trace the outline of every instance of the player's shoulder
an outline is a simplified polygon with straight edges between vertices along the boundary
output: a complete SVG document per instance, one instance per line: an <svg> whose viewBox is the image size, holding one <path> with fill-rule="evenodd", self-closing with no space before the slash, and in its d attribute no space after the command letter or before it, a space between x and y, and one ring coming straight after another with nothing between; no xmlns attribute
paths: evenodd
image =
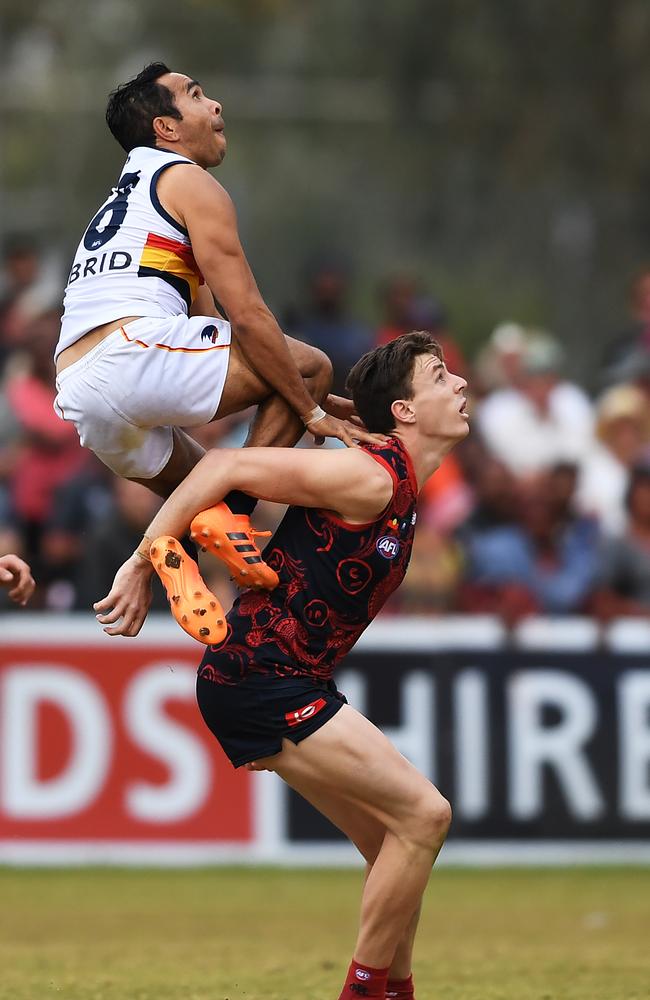
<svg viewBox="0 0 650 1000"><path fill-rule="evenodd" d="M188 160L180 160L170 163L158 182L159 192L163 191L169 196L181 202L202 201L220 202L226 204L231 204L231 199L223 185L212 176L208 171L198 164Z"/></svg>
<svg viewBox="0 0 650 1000"><path fill-rule="evenodd" d="M411 468L411 462L405 447L397 437L389 436L384 444L364 444L363 450L378 468L384 469L386 474L390 475L393 480L409 478Z"/></svg>

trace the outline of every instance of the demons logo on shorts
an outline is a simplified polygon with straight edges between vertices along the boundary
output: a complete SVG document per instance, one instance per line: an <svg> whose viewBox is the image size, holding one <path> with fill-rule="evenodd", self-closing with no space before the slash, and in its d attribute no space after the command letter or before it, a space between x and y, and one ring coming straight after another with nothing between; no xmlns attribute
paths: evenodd
<svg viewBox="0 0 650 1000"><path fill-rule="evenodd" d="M321 710L327 704L324 698L319 698L297 710L289 712L285 714L285 720L290 727L296 726L311 718Z"/></svg>

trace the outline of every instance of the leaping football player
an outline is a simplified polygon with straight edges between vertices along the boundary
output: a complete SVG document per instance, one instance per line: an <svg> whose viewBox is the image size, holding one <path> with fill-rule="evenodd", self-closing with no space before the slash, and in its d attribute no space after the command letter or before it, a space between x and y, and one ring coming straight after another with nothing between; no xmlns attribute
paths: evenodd
<svg viewBox="0 0 650 1000"><path fill-rule="evenodd" d="M182 428L197 426L261 403L246 443L250 446L292 446L307 428L319 443L328 435L345 442L378 440L356 424L351 402L329 394L332 365L322 352L284 336L258 289L239 240L235 211L231 199L207 169L221 164L226 151L222 105L206 95L198 81L156 62L110 94L106 115L107 125L128 156L113 190L89 223L77 250L66 287L61 332L55 354L57 373L56 413L75 424L82 443L118 475L140 482L167 497L202 456L203 450ZM209 517L212 530L224 540L221 554L239 583L273 588L278 577L260 560L249 518L256 501L240 493L230 494ZM247 556L227 541L244 533ZM215 305L215 296L228 318L224 320Z"/></svg>

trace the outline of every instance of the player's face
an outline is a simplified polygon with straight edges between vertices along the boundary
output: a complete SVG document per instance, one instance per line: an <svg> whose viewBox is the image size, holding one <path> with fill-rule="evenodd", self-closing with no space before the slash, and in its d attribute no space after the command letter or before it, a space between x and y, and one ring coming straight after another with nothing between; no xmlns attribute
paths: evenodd
<svg viewBox="0 0 650 1000"><path fill-rule="evenodd" d="M206 96L198 82L183 74L169 72L158 80L172 92L175 105L182 116L182 120L174 120L174 127L177 131L181 143L192 159L204 167L218 166L223 160L226 150L226 139L224 133L224 122L220 103Z"/></svg>
<svg viewBox="0 0 650 1000"><path fill-rule="evenodd" d="M427 437L442 437L453 441L463 439L469 432L469 419L466 409L467 400L464 391L467 386L466 380L448 371L444 363L434 355L420 355L416 359L412 383L413 387L412 403L415 411L419 430Z"/></svg>

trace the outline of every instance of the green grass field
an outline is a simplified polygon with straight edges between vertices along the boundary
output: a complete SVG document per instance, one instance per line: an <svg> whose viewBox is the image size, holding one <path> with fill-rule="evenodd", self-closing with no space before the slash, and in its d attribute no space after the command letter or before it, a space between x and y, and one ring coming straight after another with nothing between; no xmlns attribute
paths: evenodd
<svg viewBox="0 0 650 1000"><path fill-rule="evenodd" d="M0 1000L240 1000L336 1000L354 943L361 876L359 871L226 869L158 871L95 869L41 871L0 869ZM644 1000L650 997L650 869L504 870L481 871L444 869L434 873L426 899L415 965L418 1000Z"/></svg>

